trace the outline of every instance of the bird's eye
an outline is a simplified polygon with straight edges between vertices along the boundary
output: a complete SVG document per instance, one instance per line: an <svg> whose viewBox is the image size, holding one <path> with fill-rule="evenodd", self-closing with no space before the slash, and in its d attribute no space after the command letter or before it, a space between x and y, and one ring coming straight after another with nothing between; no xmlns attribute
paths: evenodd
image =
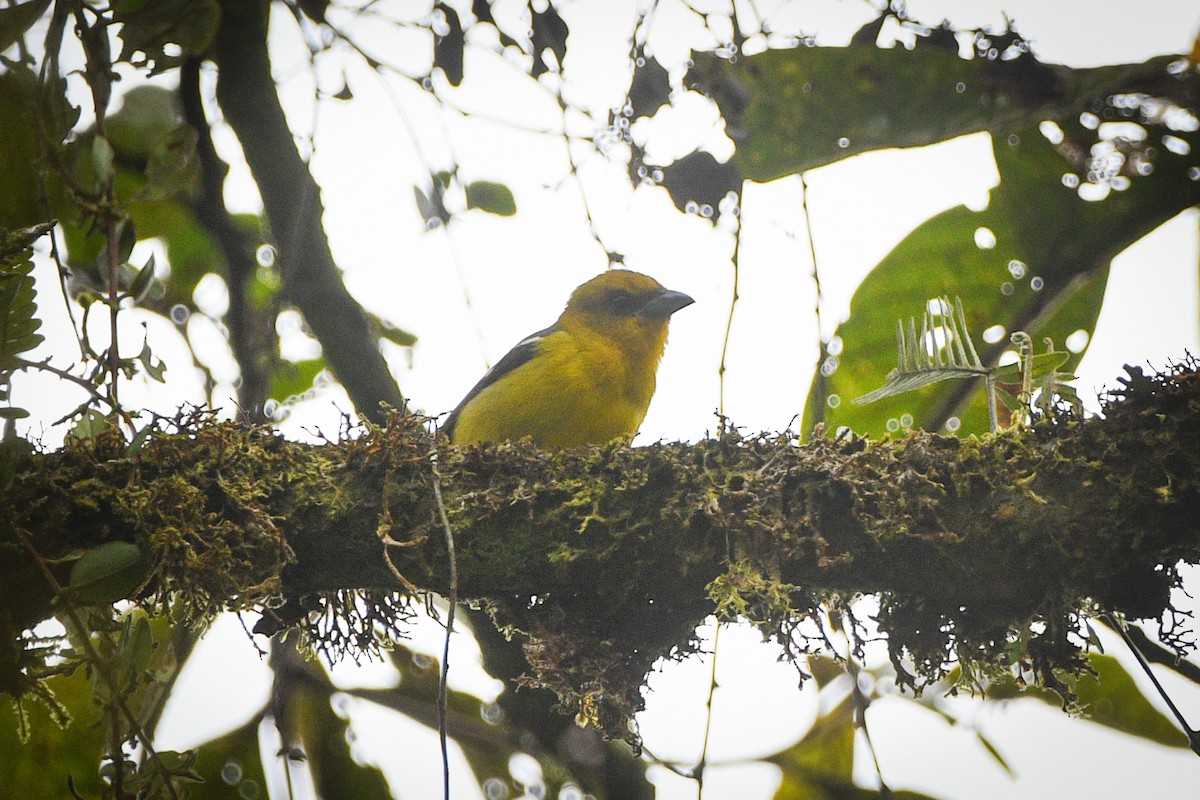
<svg viewBox="0 0 1200 800"><path fill-rule="evenodd" d="M618 314L627 315L636 313L638 305L637 299L629 292L619 288L608 293L605 299L605 304L611 312Z"/></svg>

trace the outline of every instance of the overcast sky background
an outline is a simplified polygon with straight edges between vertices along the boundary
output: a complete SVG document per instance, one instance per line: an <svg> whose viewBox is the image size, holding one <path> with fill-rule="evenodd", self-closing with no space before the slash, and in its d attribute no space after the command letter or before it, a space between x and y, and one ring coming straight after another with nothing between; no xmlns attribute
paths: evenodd
<svg viewBox="0 0 1200 800"><path fill-rule="evenodd" d="M713 429L720 396L717 372L732 288L732 236L699 218L680 215L662 189L629 189L622 165L602 159L585 141L573 146L581 180L571 177L563 139L536 131L561 129L564 120L552 96L513 80L518 71L489 54L468 50L467 83L453 97L480 118L437 112L427 95L401 79L383 81L350 60L322 59L315 79L331 93L346 79L356 99L313 106L313 70L290 17L274 16L275 68L293 124L304 135L314 130L312 168L322 187L327 231L352 293L372 311L420 337L413 351L388 350L392 371L417 408L445 412L515 341L553 321L572 288L605 268L606 258L584 219L584 197L604 246L627 255L625 263L698 300L675 317L657 394L638 441L700 438ZM1003 705L954 701L959 727L899 699L873 705L868 719L888 784L960 798L1180 796L1200 783L1200 763L1193 754L1132 742L1034 701ZM782 430L801 412L818 349L812 273L799 181L794 178L745 189L740 284L725 385L725 413L748 430ZM997 177L989 142L982 133L919 149L864 154L808 173L808 206L823 294L824 334L846 315L856 283L907 233L926 219L960 203L982 208ZM1189 210L1116 259L1099 325L1078 375L1085 401L1116 380L1125 362L1159 364L1200 348L1197 213ZM1178 1L994 2L909 2L910 16L923 21L999 25L1006 11L1043 60L1083 67L1190 51L1200 10ZM796 673L750 630L733 627L722 633L710 759L718 763L766 754L800 737L818 711L811 692L796 692ZM164 747L191 746L260 709L270 679L235 621L225 620L208 636L160 730ZM598 118L623 101L633 2L578 0L561 6L571 30L564 94ZM710 663L698 658L665 666L653 681L641 726L649 749L663 758L695 759L704 725ZM440 779L435 736L386 712L353 706L362 753L381 762L414 797L432 796ZM427 231L416 212L411 188L451 163L451 153L466 180L498 180L514 188L520 214L504 219L467 211L446 229ZM166 390L135 379L122 398L164 412L203 399L202 380L173 324L148 318L157 352L170 364ZM840 45L876 13L864 2L758 2L777 30L813 33L821 44ZM707 100L688 95L655 133L669 147L704 142L722 156L730 147ZM712 39L673 3L663 2L650 44L662 61L677 63ZM29 426L52 445L63 433L45 426L79 401L57 383L33 376L16 382L15 402L38 410ZM779 777L771 766L731 766L707 771L707 797L770 798ZM306 437L315 426L335 435L346 395L334 386L299 407L281 427L289 436ZM48 351L70 361L72 347L52 272L44 261L37 272ZM236 369L211 319L196 313L185 326L230 398ZM427 50L389 26L356 28L356 40L396 65L419 65ZM486 694L498 688L471 663L471 643L455 639L452 683ZM240 168L226 186L234 210L259 211L258 193ZM1165 681L1194 722L1200 719L1200 692L1167 674ZM656 769L663 798L695 797L695 784ZM294 318L284 322L286 353L316 352ZM994 741L1017 773L1010 778L974 740L976 727ZM209 280L196 298L202 310L220 313L224 288ZM378 665L365 671L337 670L338 680L387 682L389 671ZM440 630L430 624L416 633L415 645L438 650ZM218 126L218 146L236 155L232 133ZM868 758L855 765L863 785L875 784ZM141 348L140 326L127 324L128 350ZM566 124L586 137L591 122L577 113ZM462 775L456 798L480 795ZM416 3L396 3L411 18Z"/></svg>

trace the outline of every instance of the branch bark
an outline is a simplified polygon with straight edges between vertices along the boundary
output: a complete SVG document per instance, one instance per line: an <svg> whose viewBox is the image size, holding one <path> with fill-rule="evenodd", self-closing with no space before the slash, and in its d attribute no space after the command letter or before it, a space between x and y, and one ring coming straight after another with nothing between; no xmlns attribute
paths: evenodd
<svg viewBox="0 0 1200 800"><path fill-rule="evenodd" d="M217 97L221 108L240 141L248 165L259 188L278 251L286 296L297 305L318 341L331 368L347 390L359 413L377 421L382 419L381 403L402 410L405 403L378 347L378 336L360 305L348 294L334 260L322 224L323 209L317 184L297 150L272 79L266 41L269 3L264 0L223 0L222 21L213 52L219 71Z"/></svg>
<svg viewBox="0 0 1200 800"><path fill-rule="evenodd" d="M459 595L486 606L498 624L529 634L528 656L539 684L555 689L566 708L588 716L610 735L628 735L627 720L640 706L640 686L657 658L691 652L695 626L709 614L748 619L795 653L822 641L805 638L800 623L820 620L822 602L863 592L880 595L879 621L902 679L916 687L943 675L948 654L981 671L1010 669L1015 641L1020 665L1057 688L1056 671L1081 667L1081 617L1106 610L1141 619L1167 613L1179 563L1200 561L1200 380L1191 359L1185 366L1149 377L1134 369L1102 419L1047 418L1031 428L968 441L923 432L880 443L819 438L800 445L789 435L725 436L692 444L620 445L551 453L524 443L441 449L439 471L458 546ZM334 618L388 612L384 603L363 612L344 590L367 590L371 597L404 588L396 573L421 591L446 589L446 560L432 501L428 432L421 419L395 414L387 425L335 444L305 445L229 423L196 424L179 419L179 433L154 435L132 459L121 441L108 440L21 459L2 501L14 518L0 529L0 545L16 554L31 546L69 581L71 559L107 540L135 541L148 560L140 598L170 605L177 616L203 617L225 608L278 608L278 598L309 598L298 606L325 610L309 628L318 638L335 629ZM15 555L0 566L0 608L25 628L51 612L50 592L38 567Z"/></svg>

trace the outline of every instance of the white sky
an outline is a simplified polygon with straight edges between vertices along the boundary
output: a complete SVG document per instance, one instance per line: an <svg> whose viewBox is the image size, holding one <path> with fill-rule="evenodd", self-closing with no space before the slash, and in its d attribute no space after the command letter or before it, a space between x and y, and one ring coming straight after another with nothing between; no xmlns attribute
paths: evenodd
<svg viewBox="0 0 1200 800"><path fill-rule="evenodd" d="M397 80L384 86L364 69L347 70L355 101L324 103L316 119L314 171L323 189L327 230L350 289L370 310L421 337L411 354L390 352L393 371L416 407L445 412L517 339L552 322L572 288L606 267L604 253L589 234L581 199L585 196L604 243L628 256L625 263L698 300L675 318L656 397L638 440L699 438L712 428L719 399L717 371L732 285L732 238L702 220L677 214L662 190L628 190L620 164L607 163L580 144L581 184L570 177L562 139L518 130L508 124L434 115L427 96ZM912 704L886 700L872 708L870 719L884 774L892 788L915 788L951 798L1177 796L1200 783L1200 759L1128 742L1037 703L952 707L966 721L953 729ZM725 393L725 412L747 430L782 429L801 411L816 354L812 280L798 181L787 179L745 190L740 300L736 310ZM810 213L828 320L844 317L855 285L905 234L930 216L963 202L978 208L997 177L985 136L970 136L927 148L866 154L808 173ZM1190 210L1138 243L1115 261L1100 322L1079 374L1081 395L1114 382L1125 362L1158 364L1200 348L1197 214ZM1080 67L1188 51L1200 20L1200 7L1174 0L1006 3L916 0L907 6L917 20L999 24L1003 7L1044 59ZM711 758L718 762L761 755L800 736L816 711L810 693L796 693L794 675L753 632L734 628L722 634ZM571 99L601 110L620 103L633 3L579 0L563 7L572 32L567 66ZM166 744L195 744L209 734L197 719L229 723L225 712L251 712L264 698L266 675L234 624L211 635L206 658L190 668L223 686L217 695L189 680L198 697L175 708L161 731ZM468 211L447 230L426 232L414 209L411 187L427 178L397 109L402 105L432 168L448 166L447 131L464 178L499 180L514 188L520 214L506 220ZM685 760L698 754L710 665L697 658L656 675L641 726L652 752ZM530 89L517 96L494 57L469 56L463 104L534 128L558 129L562 119L550 96ZM798 25L827 44L842 44L873 12L863 1L759 2L779 31ZM125 398L165 413L185 400L202 401L202 385L170 323L149 319L156 349L170 364L168 390L127 387ZM434 741L391 735L360 746L418 784L412 796L431 796L439 777ZM770 767L710 769L706 797L769 798L778 779ZM15 401L40 412L28 428L37 431L79 402L54 381L28 377L17 383ZM275 61L297 129L308 131L314 118L305 50ZM664 3L653 43L662 59L685 57L684 44L697 38L693 19ZM283 428L295 436L307 425L337 432L336 407L350 408L338 389L298 409ZM233 368L212 322L195 314L187 331L211 342L204 350L218 377L230 382ZM676 124L719 149L722 134L700 100L689 98ZM61 331L65 318L51 272L43 265L37 274L46 333ZM258 199L244 172L235 172L225 191L234 209L257 210ZM973 725L993 738L1019 775L1010 780L974 742ZM398 62L414 49L382 28L361 39ZM456 680L484 692L490 685L469 665L468 644L456 644ZM656 770L664 798L695 797L695 784ZM1194 686L1171 684L1186 714L1200 722L1200 695ZM272 31L279 48L295 44L294 27L285 20ZM46 349L71 359L70 342L54 335ZM325 89L340 89L340 67L320 74ZM375 712L358 709L355 724L376 729ZM140 350L142 332L134 325L123 348ZM230 132L217 129L219 146L236 153ZM859 780L872 786L870 763L859 760ZM303 336L293 333L289 346L304 350ZM583 120L573 119L572 131L587 132ZM203 302L220 304L219 288ZM456 797L472 797L468 781Z"/></svg>

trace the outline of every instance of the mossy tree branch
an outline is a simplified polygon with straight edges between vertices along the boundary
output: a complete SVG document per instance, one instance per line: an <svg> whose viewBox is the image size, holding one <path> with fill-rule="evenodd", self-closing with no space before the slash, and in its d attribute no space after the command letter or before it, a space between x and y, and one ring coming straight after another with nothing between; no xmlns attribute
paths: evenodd
<svg viewBox="0 0 1200 800"><path fill-rule="evenodd" d="M624 735L647 671L659 657L691 651L695 625L711 613L747 618L795 652L808 644L798 625L819 618L823 601L860 592L880 595L879 621L902 679L916 686L943 675L947 656L956 656L974 676L1010 668L1016 641L1019 662L1043 682L1056 685L1055 670L1079 668L1084 640L1077 636L1082 616L1105 609L1138 618L1167 615L1178 563L1200 563L1200 381L1193 362L1153 377L1134 369L1102 419L1046 418L1033 427L976 440L917 433L893 442L818 439L801 445L788 435L743 436L733 433L694 444L618 445L550 454L523 442L483 448L441 448L439 469L458 548L459 595L488 605L498 623L530 634L529 658L540 681L611 734ZM383 535L395 540L387 555L405 580L425 591L446 587L445 555L432 500L428 432L420 419L395 414L386 425L334 444L308 445L232 424L178 422L179 431L152 436L133 458L117 440L19 458L3 500L13 517L0 527L0 608L23 628L52 612L45 577L23 554L28 545L49 560L117 539L137 542L150 564L141 598L170 604L178 616L206 616L224 608L277 606L276 598L324 595L328 614L355 614L343 590L367 590L373 598L402 587L384 557ZM399 606L379 602L369 610L396 623Z"/></svg>

